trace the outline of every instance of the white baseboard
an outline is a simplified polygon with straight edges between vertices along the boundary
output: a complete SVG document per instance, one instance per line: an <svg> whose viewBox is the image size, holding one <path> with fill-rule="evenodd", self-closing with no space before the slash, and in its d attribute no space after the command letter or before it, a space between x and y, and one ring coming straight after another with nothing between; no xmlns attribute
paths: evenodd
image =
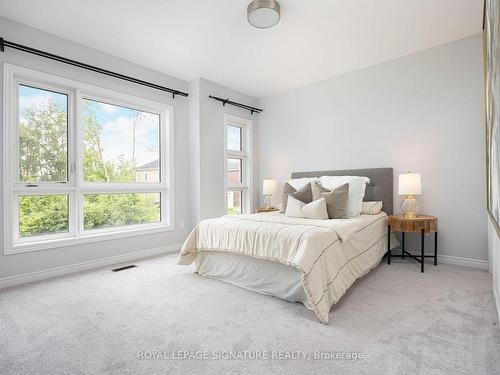
<svg viewBox="0 0 500 375"><path fill-rule="evenodd" d="M486 260L482 260L470 258L456 257L455 256L441 255L438 254L438 263L441 262L447 264L461 266L471 268L484 269L488 270L489 266L489 262Z"/></svg>
<svg viewBox="0 0 500 375"><path fill-rule="evenodd" d="M486 260L481 260L477 259L460 257L445 255L438 255L438 264L440 263L453 265L465 267L469 268L484 269L489 269L489 262ZM410 253L416 256L420 256L420 252L410 251ZM427 258L428 261L433 259L431 258ZM396 253L397 255L397 248Z"/></svg>
<svg viewBox="0 0 500 375"><path fill-rule="evenodd" d="M37 281L63 275L122 263L138 259L152 256L180 251L182 244L174 244L157 248L149 249L131 253L95 260L64 266L28 273L2 278L0 278L0 289L25 283Z"/></svg>

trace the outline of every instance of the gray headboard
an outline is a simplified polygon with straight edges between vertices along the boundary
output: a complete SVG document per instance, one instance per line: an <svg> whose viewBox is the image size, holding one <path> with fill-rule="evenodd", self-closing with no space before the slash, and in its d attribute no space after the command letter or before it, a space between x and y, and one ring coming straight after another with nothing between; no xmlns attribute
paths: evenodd
<svg viewBox="0 0 500 375"><path fill-rule="evenodd" d="M338 170L334 171L301 172L293 172L291 176L293 178L311 177L330 176L340 176L347 175L368 177L370 181L366 188L364 201L383 201L383 211L389 214L393 213L393 168L370 168L368 169Z"/></svg>

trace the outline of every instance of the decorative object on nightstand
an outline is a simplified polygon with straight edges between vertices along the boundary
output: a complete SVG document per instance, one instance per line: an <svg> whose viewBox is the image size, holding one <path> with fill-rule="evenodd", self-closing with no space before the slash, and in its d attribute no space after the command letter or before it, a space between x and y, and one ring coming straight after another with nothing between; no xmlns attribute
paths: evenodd
<svg viewBox="0 0 500 375"><path fill-rule="evenodd" d="M264 179L263 182L263 194L266 195L266 209L270 210L272 207L272 194L274 194L277 189L277 184L276 180L272 179Z"/></svg>
<svg viewBox="0 0 500 375"><path fill-rule="evenodd" d="M403 215L389 215L388 236L388 264L391 264L391 255L390 238L391 230L394 232L401 232L402 234L401 248L402 252L400 256L403 260L407 256L421 263L421 272L424 272L424 259L430 257L434 258L434 266L437 266L437 229L438 219L433 216L420 215L415 218L408 218ZM416 233L421 233L421 247L420 256L417 256L406 251L405 246L405 232ZM425 234L434 233L434 255L425 255L424 250L424 246Z"/></svg>
<svg viewBox="0 0 500 375"><path fill-rule="evenodd" d="M419 208L415 195L421 195L422 191L421 178L419 173L412 173L408 172L405 174L399 174L399 187L398 191L399 195L405 195L408 197L401 203L401 208L406 218L413 218L417 217L417 213Z"/></svg>
<svg viewBox="0 0 500 375"><path fill-rule="evenodd" d="M257 213L270 212L280 211L280 209L275 207L268 208L266 207L260 207L262 208L257 208L256 211Z"/></svg>

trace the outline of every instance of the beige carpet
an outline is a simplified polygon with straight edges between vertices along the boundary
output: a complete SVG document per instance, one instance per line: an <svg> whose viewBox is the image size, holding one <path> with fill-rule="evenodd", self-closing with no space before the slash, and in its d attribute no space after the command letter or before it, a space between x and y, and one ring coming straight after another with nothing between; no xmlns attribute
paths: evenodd
<svg viewBox="0 0 500 375"><path fill-rule="evenodd" d="M395 262L390 266L382 264L354 285L331 312L331 323L327 326L319 323L306 307L247 291L222 282L204 278L192 273L191 268L176 266L176 254L134 262L140 267L117 273L104 269L72 275L0 291L0 374L296 374L492 374L500 372L500 334L491 289L490 276L487 272L444 265L430 266L422 275L414 262ZM314 351L325 353L334 352L363 353L363 359L314 359ZM172 359L172 351L201 351L208 359ZM257 353L270 359L214 359L214 356L233 355L252 357ZM283 356L292 355L294 351L306 352L297 359L271 359L280 349ZM138 355L151 356L152 351L166 352L153 359L138 359Z"/></svg>

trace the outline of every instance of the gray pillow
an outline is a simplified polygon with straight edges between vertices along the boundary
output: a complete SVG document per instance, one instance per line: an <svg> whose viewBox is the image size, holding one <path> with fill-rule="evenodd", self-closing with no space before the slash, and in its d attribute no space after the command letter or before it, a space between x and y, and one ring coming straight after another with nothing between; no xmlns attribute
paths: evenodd
<svg viewBox="0 0 500 375"><path fill-rule="evenodd" d="M326 192L330 192L330 190L322 186L318 181L313 181L315 182L311 182L313 200L316 200L322 198L321 193Z"/></svg>
<svg viewBox="0 0 500 375"><path fill-rule="evenodd" d="M313 198L312 191L311 183L307 183L306 185L299 190L295 192L288 194L299 200L307 204L312 202Z"/></svg>
<svg viewBox="0 0 500 375"><path fill-rule="evenodd" d="M326 199L328 215L330 219L335 219L344 218L348 199L349 188L349 184L347 183L340 186L333 190L334 191L322 192L320 193L322 197Z"/></svg>
<svg viewBox="0 0 500 375"><path fill-rule="evenodd" d="M295 198L305 203L309 203L312 202L312 194L311 183L308 183L298 191L291 185L287 182L284 186L283 190L282 199L282 213L286 212L287 204L288 200L288 196L291 195Z"/></svg>

